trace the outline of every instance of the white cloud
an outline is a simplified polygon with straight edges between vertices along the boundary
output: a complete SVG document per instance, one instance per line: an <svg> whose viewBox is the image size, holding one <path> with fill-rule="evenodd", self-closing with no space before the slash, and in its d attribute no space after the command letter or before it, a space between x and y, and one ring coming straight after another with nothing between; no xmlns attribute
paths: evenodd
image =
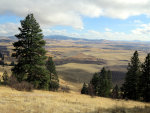
<svg viewBox="0 0 150 113"><path fill-rule="evenodd" d="M105 28L105 31L108 32L113 31L111 29L107 28Z"/></svg>
<svg viewBox="0 0 150 113"><path fill-rule="evenodd" d="M92 30L91 30L86 31L85 29L84 33L70 33L65 30L57 31L59 30L52 30L50 34L48 35L51 35L56 34L69 36L74 37L82 38L95 39L99 39L114 40L138 40L149 41L150 39L150 23L148 24L141 24L140 27L133 30L132 29L130 33L118 32L103 32Z"/></svg>
<svg viewBox="0 0 150 113"><path fill-rule="evenodd" d="M116 40L146 40L144 41L150 40L150 23L148 24L143 24L139 25L139 27L135 29L131 30L131 32L130 33L118 32L114 32L109 29L109 31L107 28L106 32L102 32L93 30L84 30L80 32L68 32L68 31L64 29L62 30L58 30L52 29L47 26L41 26L42 30L43 30L43 34L46 36L47 35L62 35L74 37L81 38L95 39L99 39ZM7 24L0 24L0 36L11 36L16 34L20 31L18 31L19 24L9 23L5 23ZM112 32L109 32L110 31Z"/></svg>
<svg viewBox="0 0 150 113"><path fill-rule="evenodd" d="M14 35L18 33L18 30L19 24L11 23L7 23L5 24L0 24L0 36L10 36Z"/></svg>
<svg viewBox="0 0 150 113"><path fill-rule="evenodd" d="M93 17L105 16L113 18L125 19L131 16L139 15L141 14L150 15L150 0L35 0L0 0L0 14L10 13L13 14L24 17L25 16L29 13L34 13L38 21L42 24L49 25L49 26L62 25L71 26L78 29L83 29L84 27L82 20L82 16Z"/></svg>
<svg viewBox="0 0 150 113"><path fill-rule="evenodd" d="M133 35L134 34L141 35L148 35L150 39L150 23L148 24L143 24L139 26L141 27L134 29L136 30L132 30Z"/></svg>
<svg viewBox="0 0 150 113"><path fill-rule="evenodd" d="M140 20L134 20L133 22L137 24L141 24L143 22Z"/></svg>

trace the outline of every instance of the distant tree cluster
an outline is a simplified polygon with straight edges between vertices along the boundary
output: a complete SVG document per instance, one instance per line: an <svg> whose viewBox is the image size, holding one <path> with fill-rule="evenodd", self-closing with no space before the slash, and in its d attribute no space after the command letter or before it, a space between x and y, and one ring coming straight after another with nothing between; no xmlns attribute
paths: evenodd
<svg viewBox="0 0 150 113"><path fill-rule="evenodd" d="M101 70L101 72L97 73L94 74L93 77L90 82L88 86L87 86L84 82L83 87L81 91L82 94L87 94L94 95L92 94L99 96L106 97L110 97L111 95L112 81L111 74L110 70L107 70L103 67Z"/></svg>
<svg viewBox="0 0 150 113"><path fill-rule="evenodd" d="M25 19L21 21L21 26L19 29L20 33L16 35L15 35L18 39L18 41L13 43L15 53L14 53L11 55L17 59L17 63L15 65L13 61L12 63L10 64L14 66L12 69L12 76L14 76L20 83L24 81L29 83L33 85L34 88L38 89L53 90L57 90L59 87L59 82L57 74L55 69L55 65L51 57L48 58L48 61L46 61L47 57L46 56L46 51L44 47L46 43L43 39L43 35L39 25L35 19L33 15L34 14L28 14Z"/></svg>
<svg viewBox="0 0 150 113"><path fill-rule="evenodd" d="M122 98L126 99L139 100L150 102L150 52L145 59L144 63L141 63L138 56L138 52L136 50L131 58L131 60L128 65L126 74L125 81L121 88L118 87L118 85L112 88L111 76L111 72L110 71L105 69L106 68L102 68L101 72L97 73L94 74L92 80L91 80L89 85L86 85L84 82L81 92L81 94L93 94L94 92L94 95L105 97L111 97L117 99ZM89 88L91 89L92 87L92 90L89 90Z"/></svg>
<svg viewBox="0 0 150 113"><path fill-rule="evenodd" d="M140 61L138 57L138 53L136 50L131 58L131 60L129 64L128 65L127 71L124 84L122 86L121 90L123 94L122 94L124 99L125 98L126 98L134 100L142 100L148 102L150 102L150 52L145 59L144 63L140 63Z"/></svg>

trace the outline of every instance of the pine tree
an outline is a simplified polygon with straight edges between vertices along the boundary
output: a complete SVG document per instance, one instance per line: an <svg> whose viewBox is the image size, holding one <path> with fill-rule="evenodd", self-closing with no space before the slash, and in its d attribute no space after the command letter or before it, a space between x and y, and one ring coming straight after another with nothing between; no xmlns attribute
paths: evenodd
<svg viewBox="0 0 150 113"><path fill-rule="evenodd" d="M48 57L48 61L46 62L46 66L50 73L51 74L57 75L55 64L53 61L52 57Z"/></svg>
<svg viewBox="0 0 150 113"><path fill-rule="evenodd" d="M86 84L84 82L81 92L81 94L88 94L88 88Z"/></svg>
<svg viewBox="0 0 150 113"><path fill-rule="evenodd" d="M99 83L98 88L98 95L104 97L109 97L111 93L110 91L111 89L111 77L110 76L112 75L108 75L111 73L108 71L103 67L100 73Z"/></svg>
<svg viewBox="0 0 150 113"><path fill-rule="evenodd" d="M103 67L101 70L101 72L97 73L94 74L92 80L90 81L90 85L91 83L94 89L94 93L99 96L108 97L111 95L111 91L110 93L112 86L112 81L111 74L110 70L107 70Z"/></svg>
<svg viewBox="0 0 150 113"><path fill-rule="evenodd" d="M98 90L99 80L99 73L94 73L94 74L90 82L91 85L92 83L95 93L96 96L98 94Z"/></svg>
<svg viewBox="0 0 150 113"><path fill-rule="evenodd" d="M111 95L112 83L112 74L110 70L107 71L107 75L108 85L107 90L109 97Z"/></svg>
<svg viewBox="0 0 150 113"><path fill-rule="evenodd" d="M141 87L139 87L141 95L142 98L143 96L144 101L149 102L150 102L150 53L149 53L146 58L145 61L142 66L142 75L140 77L140 85L139 86Z"/></svg>
<svg viewBox="0 0 150 113"><path fill-rule="evenodd" d="M118 99L119 97L119 89L117 84L113 89L112 92L112 98Z"/></svg>
<svg viewBox="0 0 150 113"><path fill-rule="evenodd" d="M46 63L47 70L48 70L50 75L49 78L50 76L49 90L57 90L59 87L59 81L58 76L56 71L55 64L52 59L52 57L49 57L47 62Z"/></svg>
<svg viewBox="0 0 150 113"><path fill-rule="evenodd" d="M126 73L125 82L122 87L123 93L124 93L123 96L125 98L136 100L139 99L139 93L138 89L139 83L139 77L141 73L140 68L140 61L138 57L138 53L139 52L135 51L132 57L131 58L130 64L129 62L127 69L129 71Z"/></svg>
<svg viewBox="0 0 150 113"><path fill-rule="evenodd" d="M20 33L16 35L15 35L18 39L18 41L13 43L15 53L11 55L17 58L18 62L14 67L12 70L13 75L16 77L19 82L24 81L25 81L29 82L34 85L34 88L44 89L48 89L49 85L48 82L49 84L48 70L47 72L45 65L46 61L46 55L45 57L46 51L44 47L46 42L43 39L43 35L39 25L35 19L33 15L34 14L28 14L25 19L21 21L21 26L19 29Z"/></svg>
<svg viewBox="0 0 150 113"><path fill-rule="evenodd" d="M2 75L4 85L7 85L9 77L7 71L4 71L3 76Z"/></svg>

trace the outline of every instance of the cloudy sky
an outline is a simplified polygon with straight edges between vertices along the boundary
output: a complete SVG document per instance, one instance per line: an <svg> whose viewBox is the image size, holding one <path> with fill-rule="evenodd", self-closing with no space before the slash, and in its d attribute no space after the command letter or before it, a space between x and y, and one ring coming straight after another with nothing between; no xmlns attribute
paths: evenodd
<svg viewBox="0 0 150 113"><path fill-rule="evenodd" d="M150 41L150 0L0 0L0 36L11 36L19 32L17 28L20 24L20 20L24 19L27 14L33 13L35 17L39 23L43 31L44 35L63 35L82 38L96 39L119 40L139 40Z"/></svg>

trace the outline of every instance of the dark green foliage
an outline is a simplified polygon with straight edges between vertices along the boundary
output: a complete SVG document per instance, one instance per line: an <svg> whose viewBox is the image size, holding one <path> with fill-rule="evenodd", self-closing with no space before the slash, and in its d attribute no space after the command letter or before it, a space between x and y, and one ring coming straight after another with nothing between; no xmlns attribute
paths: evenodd
<svg viewBox="0 0 150 113"><path fill-rule="evenodd" d="M9 77L7 71L4 71L2 78L3 78L3 84L6 85L7 85Z"/></svg>
<svg viewBox="0 0 150 113"><path fill-rule="evenodd" d="M119 99L119 88L117 84L113 89L112 92L112 98Z"/></svg>
<svg viewBox="0 0 150 113"><path fill-rule="evenodd" d="M53 61L52 57L48 57L48 61L46 62L46 66L50 73L51 74L57 75L56 68L55 67L55 63Z"/></svg>
<svg viewBox="0 0 150 113"><path fill-rule="evenodd" d="M110 93L111 87L111 76L110 78L111 74L109 70L108 71L103 67L100 73L99 79L98 90L98 94L99 96L108 97L110 96L111 92Z"/></svg>
<svg viewBox="0 0 150 113"><path fill-rule="evenodd" d="M140 66L140 61L138 57L138 53L136 50L131 58L131 60L129 64L128 65L127 71L128 70L126 74L125 81L125 82L122 87L123 95L124 98L132 99L134 100L138 100L139 98L139 89L138 91L139 83L139 76L141 75Z"/></svg>
<svg viewBox="0 0 150 113"><path fill-rule="evenodd" d="M88 94L88 87L84 82L81 92L81 94Z"/></svg>
<svg viewBox="0 0 150 113"><path fill-rule="evenodd" d="M92 84L95 91L95 95L99 94L98 93L98 89L99 81L99 73L95 73L93 76L92 80L89 82Z"/></svg>
<svg viewBox="0 0 150 113"><path fill-rule="evenodd" d="M18 60L18 63L12 68L12 72L19 82L24 81L26 81L32 84L33 84L34 88L43 89L48 89L49 85L49 76L48 78L49 73L46 69L45 65L46 55L45 57L46 51L44 47L46 42L43 39L43 35L39 25L36 21L33 15L34 14L29 14L25 19L21 21L21 26L19 29L20 33L18 35L14 35L18 38L18 41L13 43L15 53L11 55L14 57Z"/></svg>
<svg viewBox="0 0 150 113"><path fill-rule="evenodd" d="M58 90L59 86L59 81L58 76L56 70L55 65L52 59L52 57L49 57L47 62L46 63L47 70L49 71L49 76L50 80L49 85L49 90L54 90L52 91Z"/></svg>
<svg viewBox="0 0 150 113"><path fill-rule="evenodd" d="M92 79L90 83L93 85L94 89L94 93L99 96L108 97L110 96L111 92L110 91L112 87L112 85L111 72L108 70L107 70L103 67L100 73L96 73L94 74Z"/></svg>
<svg viewBox="0 0 150 113"><path fill-rule="evenodd" d="M142 97L144 101L149 102L150 102L150 53L149 53L146 58L145 61L142 66L142 75L140 77L140 83L139 87L141 96Z"/></svg>

